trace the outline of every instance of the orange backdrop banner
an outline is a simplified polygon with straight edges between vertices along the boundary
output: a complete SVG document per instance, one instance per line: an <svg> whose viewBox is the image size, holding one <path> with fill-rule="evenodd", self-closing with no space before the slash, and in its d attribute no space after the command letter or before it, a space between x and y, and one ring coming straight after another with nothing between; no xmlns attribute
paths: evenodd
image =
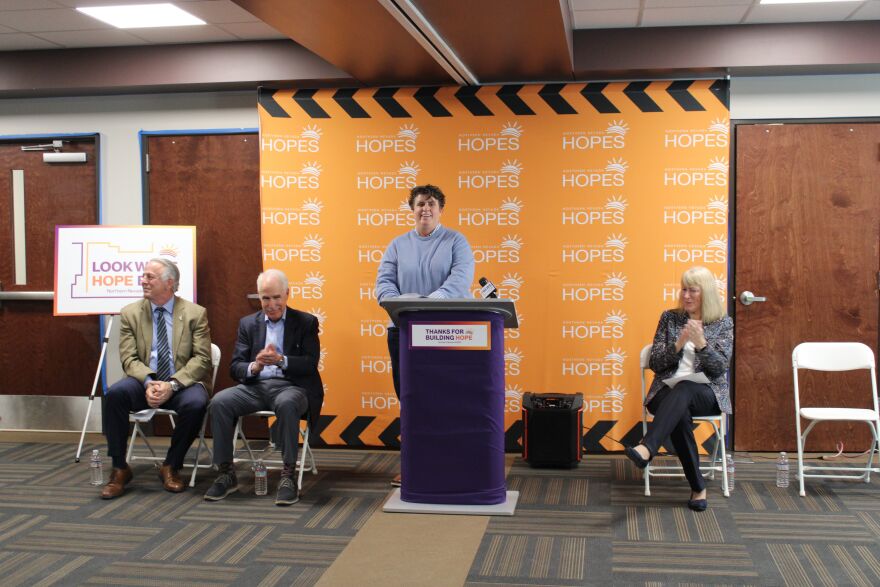
<svg viewBox="0 0 880 587"><path fill-rule="evenodd" d="M263 266L285 270L290 280L290 306L315 314L321 322L321 373L327 389L317 443L353 446L399 446L399 407L393 391L385 336L388 319L374 297L377 266L389 241L414 226L406 202L410 188L427 182L440 186L448 198L441 223L463 233L473 248L476 264L475 281L484 275L498 286L499 296L515 300L521 328L505 332L507 449L519 449L521 396L525 392L584 393L585 448L593 452L616 451L641 437L640 349L651 341L661 311L676 304L681 271L695 264L708 266L725 292L727 275L729 118L726 81L697 81L566 84L510 86L294 90L262 90L259 95L262 241Z"/></svg>

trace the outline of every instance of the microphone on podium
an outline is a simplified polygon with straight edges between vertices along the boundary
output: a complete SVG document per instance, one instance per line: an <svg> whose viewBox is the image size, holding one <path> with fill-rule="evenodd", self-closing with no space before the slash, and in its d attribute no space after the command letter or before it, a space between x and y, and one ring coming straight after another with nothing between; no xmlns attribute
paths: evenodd
<svg viewBox="0 0 880 587"><path fill-rule="evenodd" d="M484 277L481 277L478 282L481 286L480 295L482 299L493 298L498 298L497 289L491 281Z"/></svg>

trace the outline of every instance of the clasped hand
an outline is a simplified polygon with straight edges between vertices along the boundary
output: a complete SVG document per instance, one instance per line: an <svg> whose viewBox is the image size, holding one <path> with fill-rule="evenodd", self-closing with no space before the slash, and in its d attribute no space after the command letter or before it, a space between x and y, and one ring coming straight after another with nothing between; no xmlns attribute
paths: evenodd
<svg viewBox="0 0 880 587"><path fill-rule="evenodd" d="M252 369L253 373L256 374L262 371L263 367L270 366L278 366L283 360L283 355L281 355L273 344L269 344L257 354Z"/></svg>
<svg viewBox="0 0 880 587"><path fill-rule="evenodd" d="M701 349L705 347L707 343L705 337L701 320L689 319L687 323L682 331L678 340L677 346L680 350L689 341L693 343L696 349Z"/></svg>
<svg viewBox="0 0 880 587"><path fill-rule="evenodd" d="M147 404L151 408L158 408L167 401L173 395L170 382L155 381L151 381L147 386L145 391Z"/></svg>

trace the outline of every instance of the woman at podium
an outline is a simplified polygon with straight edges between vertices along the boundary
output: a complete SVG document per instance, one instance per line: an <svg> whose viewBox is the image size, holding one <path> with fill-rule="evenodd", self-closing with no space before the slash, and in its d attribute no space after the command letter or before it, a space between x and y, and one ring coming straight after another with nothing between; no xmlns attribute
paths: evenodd
<svg viewBox="0 0 880 587"><path fill-rule="evenodd" d="M414 228L392 240L386 249L379 265L375 289L378 301L394 297L469 298L474 274L474 259L470 245L461 233L441 225L440 220L447 200L439 187L428 184L411 188L408 203L413 215ZM387 340L392 369L393 384L396 395L400 398L399 361L399 329L390 324L387 331ZM392 484L399 485L399 475Z"/></svg>
<svg viewBox="0 0 880 587"><path fill-rule="evenodd" d="M649 365L656 375L645 399L645 405L654 418L647 434L637 446L625 448L626 455L640 468L644 468L657 452L666 437L670 437L692 491L687 507L701 512L708 507L705 484L699 466L699 453L693 430L692 416L705 416L732 412L727 377L727 372L733 348L733 324L726 311L713 274L705 267L692 267L682 274L678 307L662 313L653 341Z"/></svg>

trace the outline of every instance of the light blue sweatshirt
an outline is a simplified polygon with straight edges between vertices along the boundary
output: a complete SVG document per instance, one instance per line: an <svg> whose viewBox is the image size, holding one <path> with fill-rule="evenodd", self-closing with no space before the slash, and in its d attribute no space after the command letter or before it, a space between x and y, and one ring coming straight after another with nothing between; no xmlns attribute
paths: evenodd
<svg viewBox="0 0 880 587"><path fill-rule="evenodd" d="M471 248L464 236L458 232L439 225L428 237L421 237L416 230L411 230L393 240L387 248L379 265L376 283L377 300L408 294L417 294L434 298L472 298L470 290L474 274L474 260Z"/></svg>

